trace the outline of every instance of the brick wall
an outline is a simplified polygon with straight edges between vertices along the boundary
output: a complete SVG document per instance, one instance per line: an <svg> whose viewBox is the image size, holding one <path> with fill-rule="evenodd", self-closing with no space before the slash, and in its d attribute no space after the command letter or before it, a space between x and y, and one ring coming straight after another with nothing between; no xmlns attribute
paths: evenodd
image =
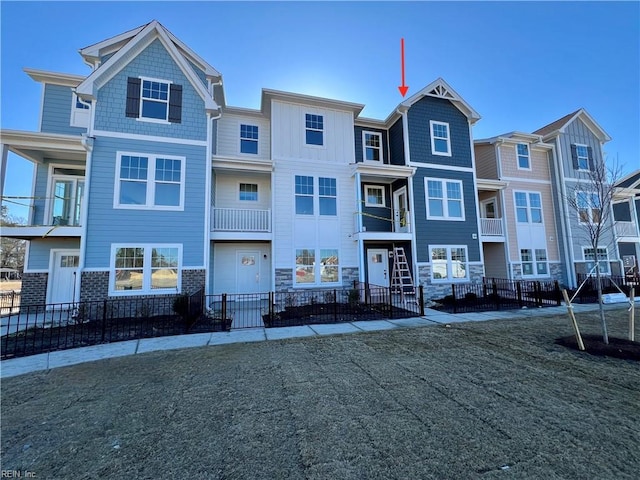
<svg viewBox="0 0 640 480"><path fill-rule="evenodd" d="M194 293L205 286L206 270L202 269L203 270L182 270L182 292L191 294Z"/></svg>
<svg viewBox="0 0 640 480"><path fill-rule="evenodd" d="M81 289L80 300L81 302L92 301L99 301L108 298L108 292L109 272L97 271L99 272L91 271L83 271L81 274Z"/></svg>
<svg viewBox="0 0 640 480"><path fill-rule="evenodd" d="M48 273L24 273L22 277L21 296L21 306L32 305L41 305L46 303L46 297Z"/></svg>

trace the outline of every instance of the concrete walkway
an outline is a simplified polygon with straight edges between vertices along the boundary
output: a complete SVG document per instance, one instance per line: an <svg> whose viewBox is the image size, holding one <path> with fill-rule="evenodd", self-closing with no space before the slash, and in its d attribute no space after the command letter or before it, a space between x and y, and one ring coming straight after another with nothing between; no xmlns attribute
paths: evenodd
<svg viewBox="0 0 640 480"><path fill-rule="evenodd" d="M325 324L292 327L241 329L224 332L194 334L142 339L57 351L8 360L0 361L0 378L6 378L36 371L40 371L87 362L155 351L219 345L234 343L257 342L302 337L318 336L387 330L399 328L408 328L467 322L560 315L567 313L566 306L554 307L472 313L450 314L431 309L425 309L425 316L394 320L359 321L349 323ZM575 304L574 309L575 313L597 310L598 304ZM622 308L624 304L605 305L605 309Z"/></svg>

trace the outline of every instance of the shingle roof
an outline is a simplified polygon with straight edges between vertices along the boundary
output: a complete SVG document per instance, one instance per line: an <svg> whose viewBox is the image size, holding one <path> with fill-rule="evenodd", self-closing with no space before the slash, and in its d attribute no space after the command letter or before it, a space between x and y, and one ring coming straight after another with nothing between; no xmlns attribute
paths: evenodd
<svg viewBox="0 0 640 480"><path fill-rule="evenodd" d="M616 186L617 187L625 188L632 187L639 182L640 182L640 170L636 170L638 171L633 172L628 176L617 183Z"/></svg>
<svg viewBox="0 0 640 480"><path fill-rule="evenodd" d="M567 123L568 123L570 119L574 117L582 109L579 109L537 130L532 133L537 134L543 136L560 129Z"/></svg>

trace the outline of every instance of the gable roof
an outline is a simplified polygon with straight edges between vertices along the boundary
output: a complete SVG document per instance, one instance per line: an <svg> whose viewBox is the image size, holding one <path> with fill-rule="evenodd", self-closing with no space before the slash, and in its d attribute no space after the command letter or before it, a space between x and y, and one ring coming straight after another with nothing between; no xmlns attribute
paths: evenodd
<svg viewBox="0 0 640 480"><path fill-rule="evenodd" d="M611 138L586 111L583 107L533 132L535 134L541 135L543 137L549 137L554 136L565 131L568 125L572 123L575 119L580 118L586 125L598 138L603 143L611 140Z"/></svg>
<svg viewBox="0 0 640 480"><path fill-rule="evenodd" d="M115 46L125 41L121 36L136 32L133 37L127 38L125 43L116 53L78 85L76 92L81 98L95 100L95 90L112 78L129 63L134 56L148 46L154 40L158 39L192 85L205 104L205 109L210 113L218 112L219 107L205 86L189 64L170 34L160 23L155 20L142 27L125 33L105 41ZM98 52L103 42L87 48L92 54Z"/></svg>
<svg viewBox="0 0 640 480"><path fill-rule="evenodd" d="M456 106L470 121L472 125L482 117L443 79L440 77L400 104L398 108L408 108L426 96L430 96L438 98L442 98L448 100ZM391 119L395 111L387 119Z"/></svg>
<svg viewBox="0 0 640 480"><path fill-rule="evenodd" d="M627 188L640 189L640 169L639 169L632 172L618 181L614 186L621 188Z"/></svg>

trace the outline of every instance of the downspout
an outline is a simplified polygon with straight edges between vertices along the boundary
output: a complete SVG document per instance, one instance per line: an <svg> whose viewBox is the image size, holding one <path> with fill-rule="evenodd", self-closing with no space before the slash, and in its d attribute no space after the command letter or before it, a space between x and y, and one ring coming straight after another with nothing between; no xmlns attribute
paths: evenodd
<svg viewBox="0 0 640 480"><path fill-rule="evenodd" d="M356 203L357 207L356 216L356 231L353 235L357 235L359 270L359 281L364 284L365 280L365 266L364 243L361 237L363 219L362 216L361 173L356 171L355 175Z"/></svg>
<svg viewBox="0 0 640 480"><path fill-rule="evenodd" d="M558 209L560 216L560 225L563 237L563 247L565 259L565 268L567 275L567 280L570 287L576 287L574 260L573 262L573 239L570 228L567 227L568 220L568 210L566 190L566 186L564 180L564 174L561 167L563 163L561 151L558 146L558 140L557 136L552 144L552 150L554 154L553 162L556 179L556 186L560 186L560 195Z"/></svg>
<svg viewBox="0 0 640 480"><path fill-rule="evenodd" d="M211 239L211 199L212 161L213 121L221 118L222 114L220 108L218 115L213 117L211 112L207 112L207 137L205 169L205 206L204 239L204 258L205 280L205 294L210 294L210 261Z"/></svg>
<svg viewBox="0 0 640 480"><path fill-rule="evenodd" d="M475 202L476 224L476 239L478 247L479 255L483 270L483 277L485 276L484 259L484 253L481 238L481 225L478 193L476 171L475 155L473 139L472 126L470 120L468 120L469 137L472 168L473 192ZM472 281L471 276L468 281Z"/></svg>
<svg viewBox="0 0 640 480"><path fill-rule="evenodd" d="M82 145L87 151L85 171L85 185L83 195L83 199L81 207L81 225L80 248L80 255L78 268L75 280L74 293L74 302L79 302L81 297L81 278L85 267L86 261L88 221L91 175L92 165L92 157L95 137L83 135L81 141ZM89 130L93 132L93 124L95 113L95 102L92 102L92 112Z"/></svg>
<svg viewBox="0 0 640 480"><path fill-rule="evenodd" d="M414 282L417 287L420 283L418 261L417 243L416 236L415 205L413 195L413 175L407 180L408 192L408 203L410 208L411 230L411 239L412 265L414 276ZM395 111L402 116L404 154L405 166L410 166L411 162L409 139L407 109L401 109L399 108Z"/></svg>
<svg viewBox="0 0 640 480"><path fill-rule="evenodd" d="M504 190L500 190L500 199L501 217L503 220L503 224L505 240L504 246L505 258L507 265L507 279L513 279L512 262L510 248L511 245L509 239L509 229L507 224L506 207L505 194ZM498 179L502 181L501 147L505 142L502 140L498 140L495 145L497 164L497 169ZM511 196L513 199L513 194Z"/></svg>

